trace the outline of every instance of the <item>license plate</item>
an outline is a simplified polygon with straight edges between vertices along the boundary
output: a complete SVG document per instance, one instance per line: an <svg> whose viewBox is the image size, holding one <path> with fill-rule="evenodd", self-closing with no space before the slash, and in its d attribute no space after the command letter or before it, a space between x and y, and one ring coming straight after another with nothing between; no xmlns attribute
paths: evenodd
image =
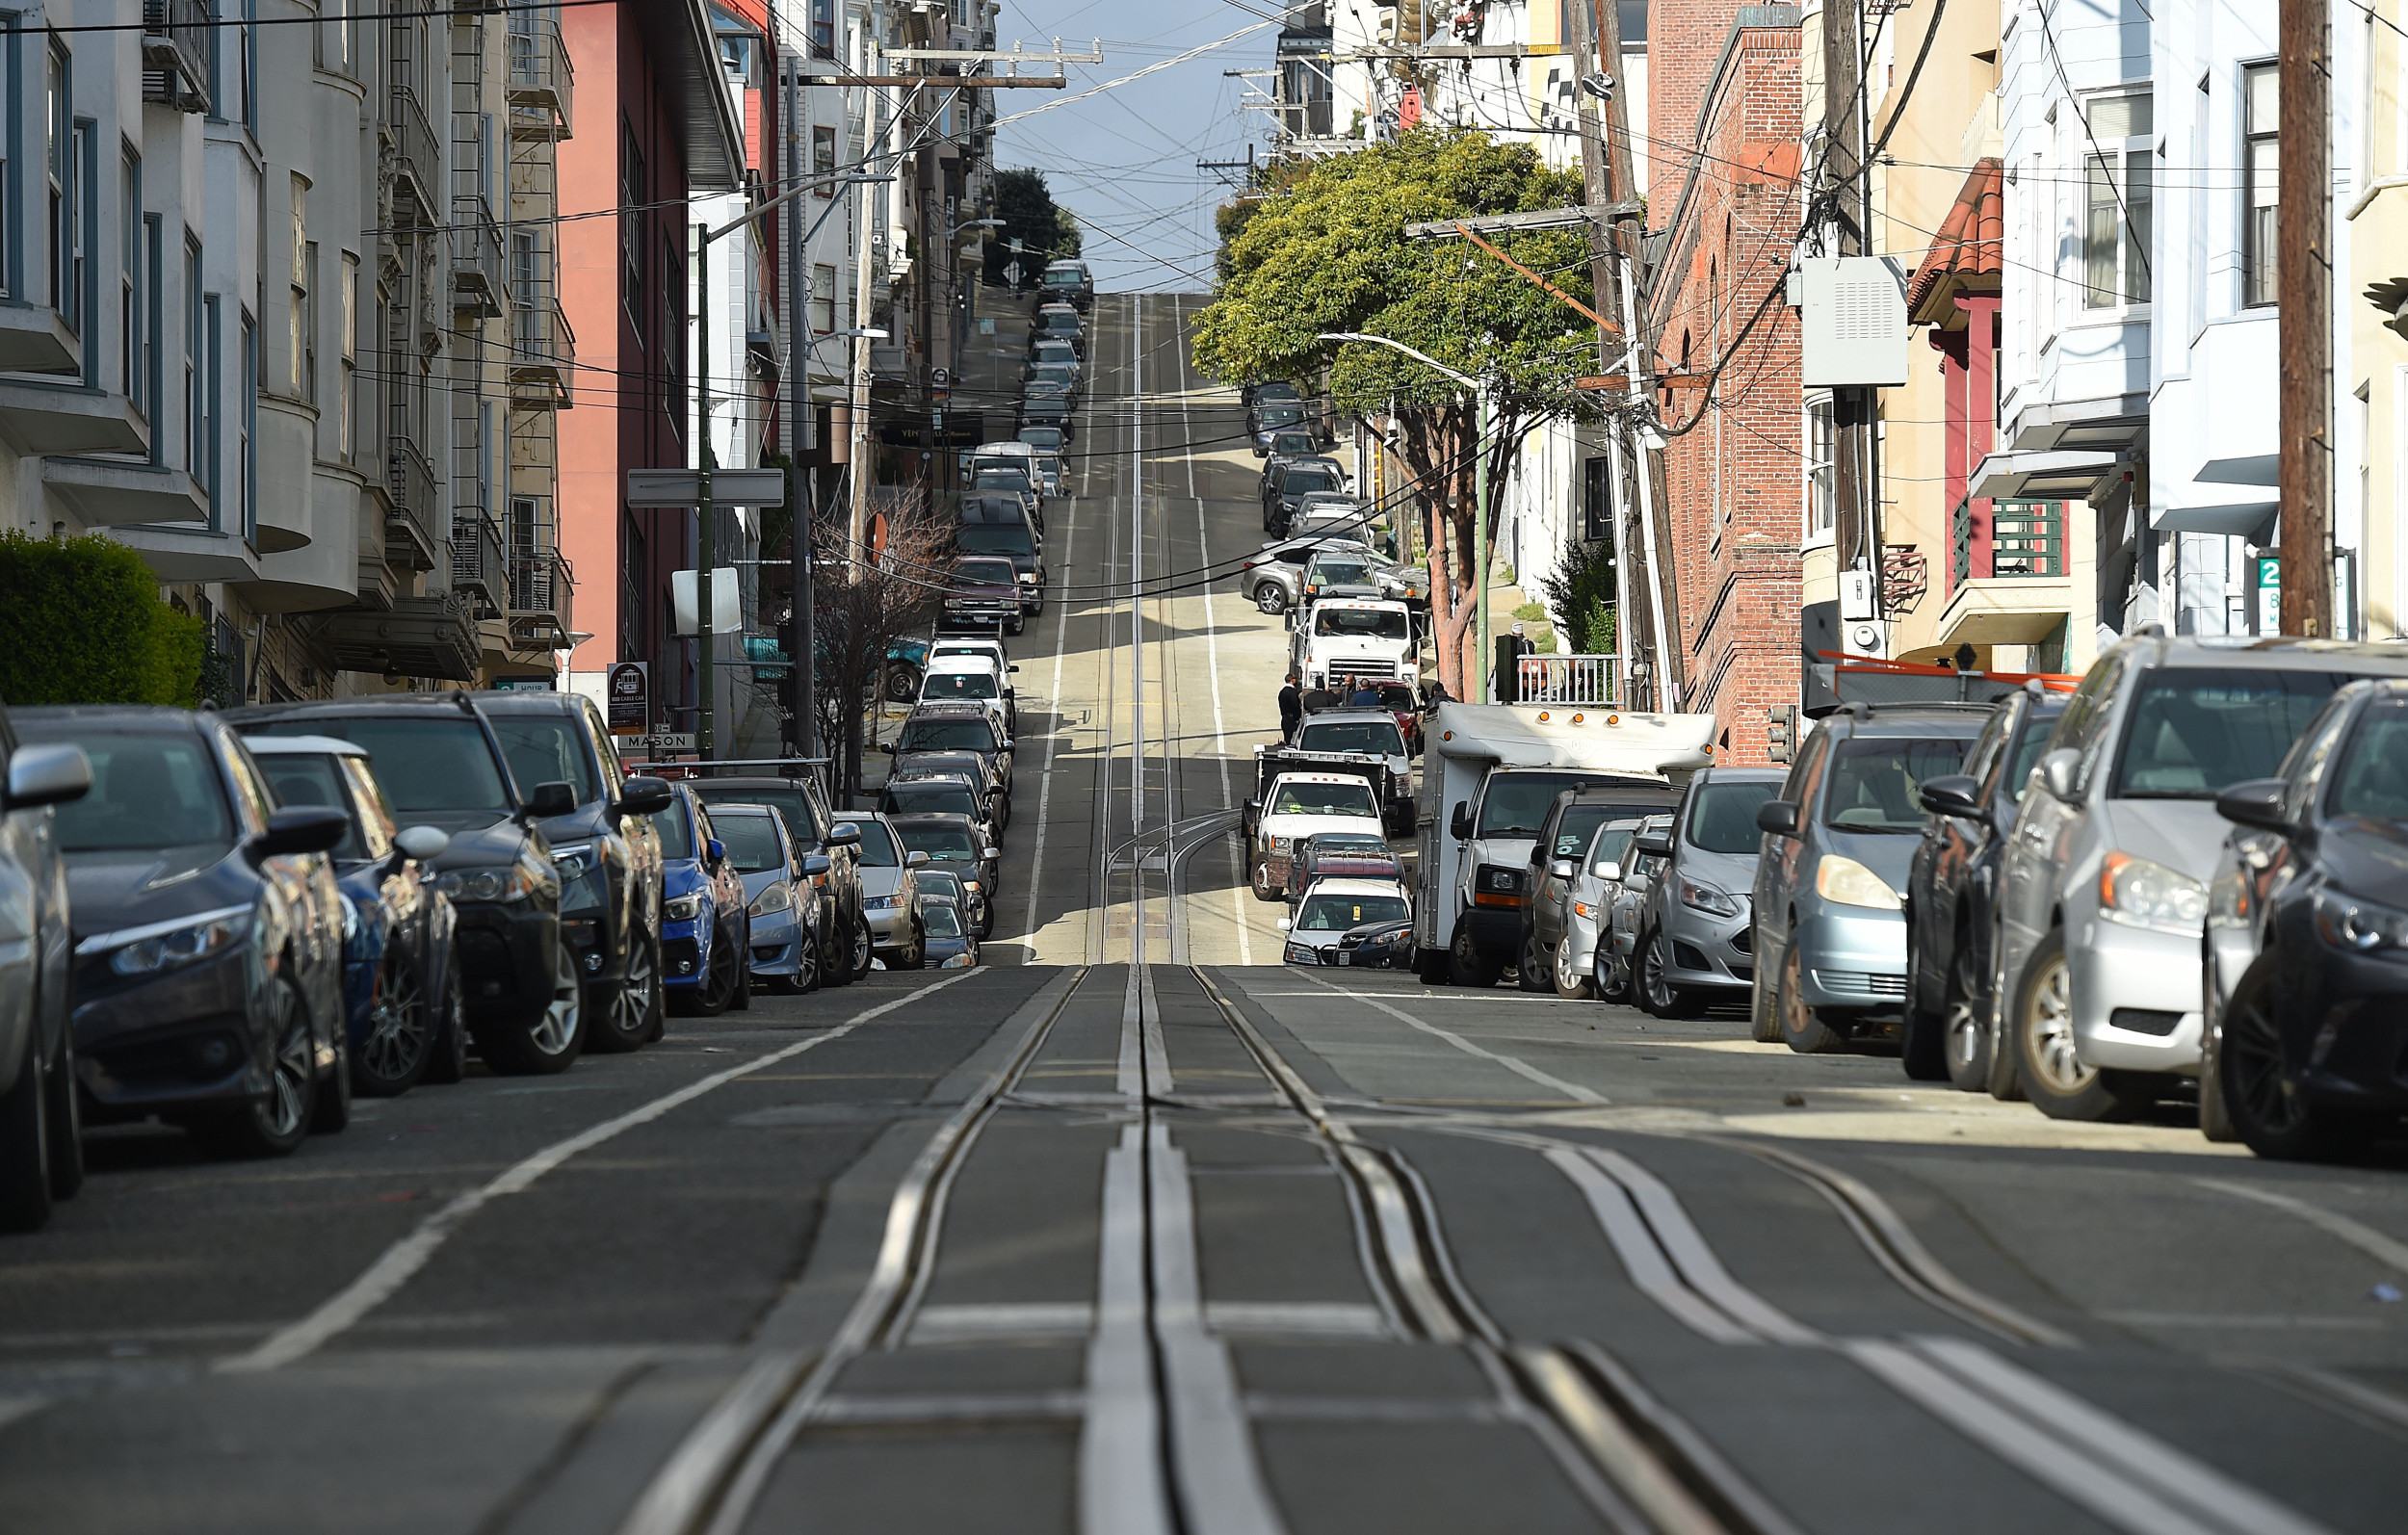
<svg viewBox="0 0 2408 1535"><path fill-rule="evenodd" d="M1337 964L1341 966L1350 966L1353 955L1351 951L1342 951L1337 954L1336 959Z"/></svg>

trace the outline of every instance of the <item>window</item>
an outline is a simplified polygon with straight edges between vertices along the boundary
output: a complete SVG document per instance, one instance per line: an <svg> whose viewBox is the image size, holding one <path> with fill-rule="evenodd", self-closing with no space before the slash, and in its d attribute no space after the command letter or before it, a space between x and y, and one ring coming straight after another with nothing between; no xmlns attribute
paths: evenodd
<svg viewBox="0 0 2408 1535"><path fill-rule="evenodd" d="M2151 299L2150 250L2153 203L2151 99L2144 94L2095 98L2086 105L2087 143L2095 146L2087 156L2084 182L2086 203L2084 230L2085 305L2092 309L2116 307L2120 303L2146 303Z"/></svg>
<svg viewBox="0 0 2408 1535"><path fill-rule="evenodd" d="M336 449L344 462L356 460L355 396L357 385L357 333L360 265L358 256L346 251L341 257L342 283L339 295L341 336L341 373L337 412Z"/></svg>
<svg viewBox="0 0 2408 1535"><path fill-rule="evenodd" d="M56 47L49 53L45 88L45 168L47 194L48 273L47 299L49 306L65 317L70 303L67 275L71 266L71 165L73 157L73 133L68 57Z"/></svg>
<svg viewBox="0 0 2408 1535"><path fill-rule="evenodd" d="M1586 541L1610 544L1614 537L1612 460L1606 456L1591 456L1584 459L1584 535Z"/></svg>
<svg viewBox="0 0 2408 1535"><path fill-rule="evenodd" d="M240 320L239 381L241 390L233 481L239 501L244 537L255 542L256 521L256 479L253 450L256 429L256 399L263 378L256 320L250 312L244 311Z"/></svg>
<svg viewBox="0 0 2408 1535"><path fill-rule="evenodd" d="M2278 137L2278 68L2273 63L2244 68L2242 111L2244 115L2242 267L2244 306L2272 305L2277 299Z"/></svg>
<svg viewBox="0 0 2408 1535"><path fill-rule="evenodd" d="M159 418L163 405L164 292L163 288L164 228L161 215L149 214L143 217L141 252L144 275L139 296L143 321L135 403L154 428L151 433L150 461L154 464L165 463L165 423Z"/></svg>
<svg viewBox="0 0 2408 1535"><path fill-rule="evenodd" d="M202 451L195 473L203 479L211 500L213 531L224 532L221 448L217 435L218 423L222 420L222 376L221 311L219 295L203 295L205 347L202 396L205 403L200 421Z"/></svg>
<svg viewBox="0 0 2408 1535"><path fill-rule="evenodd" d="M184 296L183 379L185 417L185 454L182 467L196 480L205 480L204 445L206 440L204 394L201 384L203 308L201 249L188 234L184 261Z"/></svg>
<svg viewBox="0 0 2408 1535"><path fill-rule="evenodd" d="M351 15L352 0L321 0L319 24L315 29L315 61L320 67L347 75L353 73L353 23Z"/></svg>
<svg viewBox="0 0 2408 1535"><path fill-rule="evenodd" d="M837 129L832 125L814 125L812 129L812 175L821 182L816 188L817 195L824 198L833 198L837 189L833 179L837 167Z"/></svg>
<svg viewBox="0 0 2408 1535"><path fill-rule="evenodd" d="M680 279L685 269L675 235L664 231L662 250L661 314L662 322L660 352L665 392L664 402L671 429L682 439L686 426L682 373L687 342L682 309L686 284Z"/></svg>
<svg viewBox="0 0 2408 1535"><path fill-rule="evenodd" d="M1808 400L1806 406L1806 443L1803 496L1805 513L1803 538L1808 544L1834 536L1836 506L1835 487L1836 437L1833 399L1826 394Z"/></svg>
<svg viewBox="0 0 2408 1535"><path fill-rule="evenodd" d="M287 356L289 387L295 395L314 401L314 339L310 334L310 290L316 247L306 236L306 209L307 182L297 174L292 178L291 208L291 287L288 319Z"/></svg>
<svg viewBox="0 0 2408 1535"><path fill-rule="evenodd" d="M810 0L810 48L812 57L823 60L836 60L835 0Z"/></svg>
<svg viewBox="0 0 2408 1535"><path fill-rule="evenodd" d="M146 368L143 344L147 325L143 306L147 285L144 274L141 168L140 156L127 147L122 153L120 199L119 389L139 408L144 408L142 380Z"/></svg>
<svg viewBox="0 0 2408 1535"><path fill-rule="evenodd" d="M620 203L624 211L621 216L622 303L640 349L642 341L644 301L644 219L641 208L647 197L644 162L632 129L623 127Z"/></svg>
<svg viewBox="0 0 2408 1535"><path fill-rule="evenodd" d="M238 58L239 121L249 128L256 129L257 63L256 31L256 0L241 0L241 25L234 29Z"/></svg>
<svg viewBox="0 0 2408 1535"><path fill-rule="evenodd" d="M8 89L0 93L0 102L6 102L7 119L5 128L0 128L0 298L15 298L21 284L22 259L18 245L22 235L18 213L21 167L21 104L18 93L22 79L19 13L0 11L0 22L8 26L4 53L0 53L0 70L4 70Z"/></svg>
<svg viewBox="0 0 2408 1535"><path fill-rule="evenodd" d="M810 305L811 324L815 333L824 335L835 330L835 297L836 270L832 265L819 264L812 268Z"/></svg>

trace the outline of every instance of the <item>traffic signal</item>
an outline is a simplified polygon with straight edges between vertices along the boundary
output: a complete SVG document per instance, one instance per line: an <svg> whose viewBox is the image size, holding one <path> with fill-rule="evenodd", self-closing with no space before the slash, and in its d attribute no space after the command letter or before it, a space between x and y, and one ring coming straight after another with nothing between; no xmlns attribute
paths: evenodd
<svg viewBox="0 0 2408 1535"><path fill-rule="evenodd" d="M1777 705L1769 707L1767 727L1768 754L1773 763L1787 764L1794 760L1796 706Z"/></svg>

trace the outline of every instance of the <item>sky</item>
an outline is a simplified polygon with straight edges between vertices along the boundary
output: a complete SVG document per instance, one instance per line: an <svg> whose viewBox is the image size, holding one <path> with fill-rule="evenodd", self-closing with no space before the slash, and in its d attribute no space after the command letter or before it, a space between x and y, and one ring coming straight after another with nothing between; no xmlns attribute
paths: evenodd
<svg viewBox="0 0 2408 1535"><path fill-rule="evenodd" d="M1223 77L1222 70L1269 66L1276 26L1266 25L1224 46L1082 99L1066 99L1260 22L1276 9L1262 0L1006 0L997 26L997 45L1047 48L1058 35L1066 52L1087 51L1100 37L1105 63L1069 65L1067 90L998 91L1003 115L1048 109L998 129L994 163L1000 168L1031 167L1045 171L1055 201L1073 210L1086 231L1085 253L1101 291L1205 291L1210 285L1216 245L1212 214L1231 190L1195 162L1244 159L1247 142L1263 143L1268 123L1261 114L1239 109L1243 82Z"/></svg>

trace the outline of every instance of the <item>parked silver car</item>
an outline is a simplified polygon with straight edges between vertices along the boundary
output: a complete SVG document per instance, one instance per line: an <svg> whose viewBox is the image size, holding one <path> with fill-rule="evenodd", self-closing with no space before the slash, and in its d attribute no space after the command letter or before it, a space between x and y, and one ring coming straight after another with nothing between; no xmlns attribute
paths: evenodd
<svg viewBox="0 0 2408 1535"><path fill-rule="evenodd" d="M2293 741L2339 687L2359 676L2408 677L2408 656L2396 648L2285 638L2216 640L2146 635L2123 642L2095 663L2060 716L2035 769L2038 792L2026 794L2001 868L1993 1039L2010 1051L2020 1092L2055 1118L2106 1118L2156 1097L2169 1076L2195 1076L2200 1065L2202 930L2211 880L2230 828L2216 812L2215 795L2233 784L2274 774Z"/></svg>
<svg viewBox="0 0 2408 1535"><path fill-rule="evenodd" d="M1617 968L1613 984L1607 985L1604 962L1610 956L1610 926L1611 907L1631 844L1641 823L1638 819L1625 819L1599 827L1580 858L1574 877L1561 883L1560 909L1557 924L1561 934L1553 950L1552 962L1557 994L1570 1001L1595 996L1608 1000L1619 1000L1622 988Z"/></svg>
<svg viewBox="0 0 2408 1535"><path fill-rule="evenodd" d="M1778 795L1785 772L1777 768L1708 768L1695 774L1675 816L1675 828L1644 835L1642 848L1669 858L1666 874L1656 882L1642 914L1633 989L1638 1006L1656 1017L1694 1017L1714 1000L1734 999L1751 986L1754 975L1752 900L1762 838L1755 817L1759 807Z"/></svg>
<svg viewBox="0 0 2408 1535"><path fill-rule="evenodd" d="M1639 821L1622 864L1618 879L1608 887L1607 929L1593 965L1592 978L1601 996L1610 1000L1626 1000L1642 919L1655 881L1669 859L1662 855L1647 853L1637 846L1636 837L1648 831L1667 831L1673 819L1668 815L1644 818Z"/></svg>
<svg viewBox="0 0 2408 1535"><path fill-rule="evenodd" d="M929 861L927 853L907 851L885 816L858 811L848 815L838 827L851 823L859 833L858 850L864 912L872 931L874 951L888 968L920 969L926 961L925 926L915 872Z"/></svg>
<svg viewBox="0 0 2408 1535"><path fill-rule="evenodd" d="M1991 713L1988 705L1918 704L1876 708L1857 701L1825 717L1800 749L1778 796L1760 806L1757 825L1767 833L1755 886L1753 1035L1760 1040L1783 1040L1801 1054L1839 1050L1856 1033L1900 1021L1907 992L1906 939L1902 896L1924 821L1918 788L1923 779L1960 772L1967 749Z"/></svg>
<svg viewBox="0 0 2408 1535"><path fill-rule="evenodd" d="M52 806L83 798L93 780L91 761L74 743L18 744L5 709L0 707L0 1230L30 1231L46 1221L55 1199L71 1197L81 1185L83 1170L70 1014L74 944L65 868L54 834Z"/></svg>

